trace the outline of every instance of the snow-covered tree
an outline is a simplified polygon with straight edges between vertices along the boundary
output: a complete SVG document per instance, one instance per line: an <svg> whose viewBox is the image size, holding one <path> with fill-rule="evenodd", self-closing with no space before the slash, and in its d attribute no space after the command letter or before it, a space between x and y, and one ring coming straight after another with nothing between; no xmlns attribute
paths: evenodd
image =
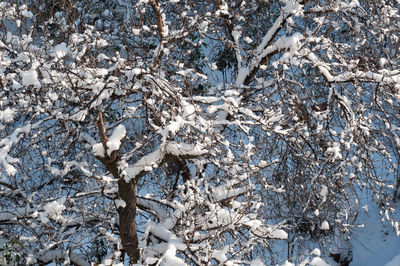
<svg viewBox="0 0 400 266"><path fill-rule="evenodd" d="M91 1L0 1L0 224L1 264L45 264L53 262L78 265L127 263L149 265L263 265L299 263L317 265L332 256L343 263L351 260L351 248L347 243L366 195L371 196L381 205L383 216L399 234L398 223L392 217L392 204L399 196L400 177L398 168L400 142L399 103L400 75L398 50L400 39L399 3L395 1L261 1L218 0L196 1L179 0Z"/></svg>

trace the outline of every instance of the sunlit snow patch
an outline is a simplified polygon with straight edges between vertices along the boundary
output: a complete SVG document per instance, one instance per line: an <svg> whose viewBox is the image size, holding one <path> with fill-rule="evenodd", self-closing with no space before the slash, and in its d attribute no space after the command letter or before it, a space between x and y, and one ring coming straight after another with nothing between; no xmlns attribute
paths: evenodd
<svg viewBox="0 0 400 266"><path fill-rule="evenodd" d="M109 139L106 145L107 145L107 154L110 156L113 151L119 150L122 143L122 140L125 138L126 134L126 129L124 125L121 124L117 126L112 135Z"/></svg>
<svg viewBox="0 0 400 266"><path fill-rule="evenodd" d="M36 70L32 69L31 70L25 71L21 71L22 84L25 86L33 85L38 86L40 86L40 81L39 83L38 76Z"/></svg>

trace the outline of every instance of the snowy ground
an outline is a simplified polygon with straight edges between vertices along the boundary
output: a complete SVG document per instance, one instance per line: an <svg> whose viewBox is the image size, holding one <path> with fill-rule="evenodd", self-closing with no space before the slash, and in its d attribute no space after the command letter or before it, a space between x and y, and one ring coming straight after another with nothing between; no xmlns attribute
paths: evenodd
<svg viewBox="0 0 400 266"><path fill-rule="evenodd" d="M398 238L388 223L384 224L380 223L380 218L378 209L375 204L370 204L368 207L368 213L365 212L361 213L360 217L357 219L358 223L364 223L365 228L356 229L352 239L353 253L353 262L349 265L354 266L400 266L400 236ZM400 204L398 204L396 209L400 211ZM397 215L398 219L400 216L398 213Z"/></svg>

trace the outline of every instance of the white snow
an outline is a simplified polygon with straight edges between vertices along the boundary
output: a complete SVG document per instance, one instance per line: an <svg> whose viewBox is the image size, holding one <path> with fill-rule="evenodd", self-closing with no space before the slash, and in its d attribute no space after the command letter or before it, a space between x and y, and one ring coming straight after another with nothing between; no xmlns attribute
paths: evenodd
<svg viewBox="0 0 400 266"><path fill-rule="evenodd" d="M57 101L58 99L58 97L56 93L49 93L48 95L51 100L53 101Z"/></svg>
<svg viewBox="0 0 400 266"><path fill-rule="evenodd" d="M40 84L36 70L32 69L31 70L25 71L21 71L22 84L25 86L34 85L36 86Z"/></svg>
<svg viewBox="0 0 400 266"><path fill-rule="evenodd" d="M333 159L335 160L339 159L338 160L342 159L342 154L339 152L341 151L340 148L339 143L335 142L336 143L333 143L332 147L327 148L326 153L331 154L333 155Z"/></svg>
<svg viewBox="0 0 400 266"><path fill-rule="evenodd" d="M47 215L47 216L56 220L58 220L61 216L62 211L66 209L64 203L66 199L64 198L62 198L60 199L46 204L43 208Z"/></svg>
<svg viewBox="0 0 400 266"><path fill-rule="evenodd" d="M131 167L126 168L125 170L126 174L124 178L126 182L130 182L130 180L136 178L137 175L143 171L145 171L145 167L150 166L157 164L162 160L163 156L161 151L159 147L158 149L151 153L145 156L144 156L139 160Z"/></svg>
<svg viewBox="0 0 400 266"><path fill-rule="evenodd" d="M192 118L195 112L195 106L194 108L193 104L189 103L186 101L182 101L183 117L184 118L188 119Z"/></svg>
<svg viewBox="0 0 400 266"><path fill-rule="evenodd" d="M278 49L290 49L294 51L298 49L300 45L300 41L304 38L302 34L298 33L296 33L291 36L287 37L288 36L283 36L278 39L275 44L275 47L276 45ZM265 49L262 54L264 54L266 49Z"/></svg>
<svg viewBox="0 0 400 266"><path fill-rule="evenodd" d="M14 115L15 115L15 111L14 110L9 108L8 106L4 111L0 111L0 121L2 121L6 123L8 123L12 121L13 121Z"/></svg>
<svg viewBox="0 0 400 266"><path fill-rule="evenodd" d="M315 248L311 253L311 255L321 256L321 251L317 248Z"/></svg>
<svg viewBox="0 0 400 266"><path fill-rule="evenodd" d="M166 151L176 156L187 155L191 155L196 156L205 154L207 151L202 144L193 144L195 145L190 144L174 142L169 142L166 147Z"/></svg>
<svg viewBox="0 0 400 266"><path fill-rule="evenodd" d="M326 220L322 222L320 228L323 230L329 230L329 224Z"/></svg>
<svg viewBox="0 0 400 266"><path fill-rule="evenodd" d="M161 224L157 224L152 222L148 222L146 226L146 232L150 232L157 237L165 241L167 241L172 238L174 237L173 233L166 228L166 227Z"/></svg>
<svg viewBox="0 0 400 266"><path fill-rule="evenodd" d="M102 53L100 53L99 55L98 53L97 60L100 62L104 60L109 60L109 57Z"/></svg>
<svg viewBox="0 0 400 266"><path fill-rule="evenodd" d="M119 198L120 199L115 199L115 204L117 209L121 207L121 208L125 208L126 206L126 202L123 200Z"/></svg>
<svg viewBox="0 0 400 266"><path fill-rule="evenodd" d="M107 146L107 154L110 156L113 151L119 150L122 143L122 140L125 138L126 134L126 129L124 125L121 124L117 126L109 139L106 144Z"/></svg>
<svg viewBox="0 0 400 266"><path fill-rule="evenodd" d="M250 262L250 266L264 266L264 265L261 259L257 258L256 259Z"/></svg>
<svg viewBox="0 0 400 266"><path fill-rule="evenodd" d="M203 21L200 26L200 29L204 31L205 29L206 31L206 27L207 28L209 23L207 21Z"/></svg>
<svg viewBox="0 0 400 266"><path fill-rule="evenodd" d="M325 262L325 261L318 257L314 257L316 258L313 258L311 262L310 261L308 265L315 266L331 266Z"/></svg>
<svg viewBox="0 0 400 266"><path fill-rule="evenodd" d="M226 4L224 0L222 3L223 3L220 7L220 9L215 12L215 15L218 16L221 14L229 15L228 7L227 2Z"/></svg>
<svg viewBox="0 0 400 266"><path fill-rule="evenodd" d="M385 58L380 58L379 63L381 68L385 68L384 67L387 61Z"/></svg>
<svg viewBox="0 0 400 266"><path fill-rule="evenodd" d="M289 14L281 14L276 20L273 26L271 27L263 38L262 42L261 43L257 48L257 53L260 54L261 54L276 32L282 24L283 22Z"/></svg>
<svg viewBox="0 0 400 266"><path fill-rule="evenodd" d="M240 39L241 32L235 29L232 31L232 36L235 42L238 43L239 37Z"/></svg>
<svg viewBox="0 0 400 266"><path fill-rule="evenodd" d="M128 81L130 81L136 76L142 73L142 70L139 68L135 68L131 70L125 70L125 76L127 77Z"/></svg>
<svg viewBox="0 0 400 266"><path fill-rule="evenodd" d="M229 198L232 198L245 193L249 191L250 189L250 187L246 186L236 188L232 188L232 185L230 184L226 184L228 185L221 185L214 188L213 188L212 192L213 191L212 195L215 200L215 201L219 202Z"/></svg>
<svg viewBox="0 0 400 266"><path fill-rule="evenodd" d="M105 153L104 148L102 144L103 143L97 143L93 145L92 150L95 156L102 157L104 157Z"/></svg>
<svg viewBox="0 0 400 266"><path fill-rule="evenodd" d="M180 258L176 257L176 247L170 244L169 243L167 251L165 253L163 262L160 264L163 266L187 266L187 264Z"/></svg>
<svg viewBox="0 0 400 266"><path fill-rule="evenodd" d="M212 255L212 258L214 258L221 264L223 264L226 260L227 262L227 258L226 253L228 252L229 246L225 246L222 250L215 250Z"/></svg>
<svg viewBox="0 0 400 266"><path fill-rule="evenodd" d="M28 124L22 127L20 127L14 130L10 137L6 138L0 140L0 162L5 169L8 175L15 175L17 171L15 167L9 163L13 163L18 162L18 159L10 157L8 154L13 144L17 142L23 137L23 133L27 133L33 128L35 128L43 122L41 121L38 122L33 125L29 124Z"/></svg>
<svg viewBox="0 0 400 266"><path fill-rule="evenodd" d="M177 116L175 120L176 121L173 121L169 124L163 129L161 130L161 134L165 139L169 132L172 136L175 135L178 130L183 126L184 122L184 121L181 116Z"/></svg>
<svg viewBox="0 0 400 266"><path fill-rule="evenodd" d="M52 250L48 250L43 254L42 254L37 258L43 261L56 261L56 260L64 257L65 255L65 250L61 249L50 249ZM69 252L69 257L71 261L74 265L89 266L90 266L90 262L89 264L86 259L79 254L74 252Z"/></svg>
<svg viewBox="0 0 400 266"><path fill-rule="evenodd" d="M133 70L132 68L132 72L134 75L138 75L143 72L142 71L140 68L134 68Z"/></svg>
<svg viewBox="0 0 400 266"><path fill-rule="evenodd" d="M14 80L12 80L12 88L16 90L20 89L21 87L22 89L22 85L18 82Z"/></svg>
<svg viewBox="0 0 400 266"><path fill-rule="evenodd" d="M238 72L238 77L237 77L235 86L240 87L242 86L246 78L250 72L249 68L247 67L240 67L239 71Z"/></svg>
<svg viewBox="0 0 400 266"><path fill-rule="evenodd" d="M321 188L320 194L322 198L322 200L321 204L325 202L327 198L328 189L326 185L322 185ZM319 212L318 213L319 215Z"/></svg>
<svg viewBox="0 0 400 266"><path fill-rule="evenodd" d="M280 229L275 229L277 230L272 230L271 233L271 237L275 239L287 239L288 237L287 231L286 233L285 231Z"/></svg>
<svg viewBox="0 0 400 266"><path fill-rule="evenodd" d="M302 258L302 262L301 260L298 264L295 264L301 266L308 266L306 265L315 266L332 266L319 257L321 252L316 248L311 252L310 256L306 256ZM296 266L293 263L286 261L285 262L282 266ZM311 257L313 259L310 261Z"/></svg>
<svg viewBox="0 0 400 266"><path fill-rule="evenodd" d="M289 129L284 130L283 131L282 126L278 125L272 130L275 132L282 135L287 135L289 131Z"/></svg>
<svg viewBox="0 0 400 266"><path fill-rule="evenodd" d="M263 160L260 160L258 164L258 167L263 168L267 167L268 166L269 166L268 162Z"/></svg>
<svg viewBox="0 0 400 266"><path fill-rule="evenodd" d="M33 13L29 11L27 11L25 10L21 12L22 16L26 17L27 18L33 18Z"/></svg>
<svg viewBox="0 0 400 266"><path fill-rule="evenodd" d="M345 9L350 8L348 9L354 8L360 6L359 2L357 1L359 0L353 0L349 2L339 1L340 5L341 8L343 9L347 8Z"/></svg>
<svg viewBox="0 0 400 266"><path fill-rule="evenodd" d="M59 44L54 47L54 54L56 58L61 58L65 56L69 51L69 48L67 46L65 42Z"/></svg>
<svg viewBox="0 0 400 266"><path fill-rule="evenodd" d="M69 117L70 120L77 121L84 121L84 120L86 116L88 111L86 110L81 110Z"/></svg>
<svg viewBox="0 0 400 266"><path fill-rule="evenodd" d="M399 266L400 264L400 254L398 255L392 259L392 260L385 264L385 266Z"/></svg>
<svg viewBox="0 0 400 266"><path fill-rule="evenodd" d="M353 248L353 259L351 266L379 265L392 266L399 266L400 264L396 264L399 260L400 253L399 249L400 245L400 239L392 229L389 223L382 224L380 221L379 209L376 203L368 204L368 211L361 211L357 220L358 224L362 223L362 227L353 229L354 233L354 237L352 239L351 244ZM393 207L397 209L399 208L399 204L397 203ZM395 218L399 218L398 212Z"/></svg>
<svg viewBox="0 0 400 266"><path fill-rule="evenodd" d="M244 41L249 44L253 42L253 40L247 36L244 38Z"/></svg>

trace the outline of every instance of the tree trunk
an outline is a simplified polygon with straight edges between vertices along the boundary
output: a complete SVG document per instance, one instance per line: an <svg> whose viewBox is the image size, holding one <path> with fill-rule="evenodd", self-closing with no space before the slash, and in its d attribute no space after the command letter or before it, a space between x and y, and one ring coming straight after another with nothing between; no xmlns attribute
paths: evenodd
<svg viewBox="0 0 400 266"><path fill-rule="evenodd" d="M118 197L123 200L127 205L123 207L121 206L117 208L119 216L119 229L121 241L125 252L127 253L130 259L130 263L137 263L139 256L138 241L135 217L136 219L136 185L132 182L127 183L121 176L117 164L119 160L119 150L112 152L110 156L107 155L107 146L106 144L108 140L101 111L99 111L97 124L104 149L104 157L97 157L118 182Z"/></svg>
<svg viewBox="0 0 400 266"><path fill-rule="evenodd" d="M118 207L117 209L119 216L119 229L121 241L125 252L128 254L131 263L137 263L139 256L138 241L135 217L136 219L136 187L132 181L128 183L120 176L117 165L118 160L111 162L103 158L99 158L102 163L106 166L107 170L111 172L116 180L118 180L118 197L126 203L126 207Z"/></svg>
<svg viewBox="0 0 400 266"><path fill-rule="evenodd" d="M119 191L118 193L120 198L125 201L126 205L125 207L119 207L117 210L119 214L119 228L122 245L130 258L130 263L137 263L139 258L138 239L137 235L135 219L136 215L136 187L131 182L126 184L125 180L120 178L118 181L118 185Z"/></svg>

